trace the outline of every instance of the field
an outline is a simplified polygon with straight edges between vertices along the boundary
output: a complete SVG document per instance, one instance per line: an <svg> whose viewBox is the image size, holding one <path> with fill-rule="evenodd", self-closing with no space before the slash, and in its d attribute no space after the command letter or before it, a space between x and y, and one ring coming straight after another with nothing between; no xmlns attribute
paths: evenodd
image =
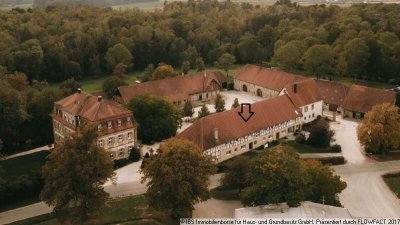
<svg viewBox="0 0 400 225"><path fill-rule="evenodd" d="M94 215L90 216L89 220L85 224L129 224L144 225L148 224L157 225L168 225L173 223L170 220L166 215L159 212L149 210L147 203L143 195L139 195L120 199L113 200L107 203L107 205ZM35 217L13 223L11 224L18 225L31 225L35 224L46 225L56 225L61 224L50 214L46 214L39 216Z"/></svg>

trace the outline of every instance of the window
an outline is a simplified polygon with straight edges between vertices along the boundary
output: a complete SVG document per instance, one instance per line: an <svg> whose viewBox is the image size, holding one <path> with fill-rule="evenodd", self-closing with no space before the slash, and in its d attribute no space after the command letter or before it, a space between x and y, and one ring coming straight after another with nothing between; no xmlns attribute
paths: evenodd
<svg viewBox="0 0 400 225"><path fill-rule="evenodd" d="M132 139L132 132L128 132L127 136L129 141L130 140Z"/></svg>
<svg viewBox="0 0 400 225"><path fill-rule="evenodd" d="M314 107L314 104L312 104L311 108L313 111Z"/></svg>
<svg viewBox="0 0 400 225"><path fill-rule="evenodd" d="M231 154L231 151L230 150L225 153L227 154Z"/></svg>
<svg viewBox="0 0 400 225"><path fill-rule="evenodd" d="M313 119L315 117L315 113L313 113L312 115Z"/></svg>
<svg viewBox="0 0 400 225"><path fill-rule="evenodd" d="M127 117L127 121L128 123L132 120L131 119L130 117Z"/></svg>
<svg viewBox="0 0 400 225"><path fill-rule="evenodd" d="M304 120L307 120L307 117L304 117Z"/></svg>
<svg viewBox="0 0 400 225"><path fill-rule="evenodd" d="M254 141L254 144L257 144L257 141Z"/></svg>
<svg viewBox="0 0 400 225"><path fill-rule="evenodd" d="M119 135L118 136L118 142L122 142L123 140L123 135L121 134Z"/></svg>
<svg viewBox="0 0 400 225"><path fill-rule="evenodd" d="M133 148L133 146L128 146L128 150L132 150Z"/></svg>
<svg viewBox="0 0 400 225"><path fill-rule="evenodd" d="M124 156L124 149L119 149L118 155L121 157L122 156Z"/></svg>
<svg viewBox="0 0 400 225"><path fill-rule="evenodd" d="M112 124L110 120L108 123L108 129L111 129L112 128Z"/></svg>
<svg viewBox="0 0 400 225"><path fill-rule="evenodd" d="M99 146L102 147L103 147L103 140L99 140L98 143Z"/></svg>
<svg viewBox="0 0 400 225"><path fill-rule="evenodd" d="M119 118L118 122L118 126L121 126L122 124L122 122Z"/></svg>
<svg viewBox="0 0 400 225"><path fill-rule="evenodd" d="M100 123L98 126L98 131L101 131L102 125Z"/></svg>
<svg viewBox="0 0 400 225"><path fill-rule="evenodd" d="M114 153L110 153L110 157L113 158L114 158Z"/></svg>
<svg viewBox="0 0 400 225"><path fill-rule="evenodd" d="M272 139L274 137L271 135L269 135L269 139Z"/></svg>
<svg viewBox="0 0 400 225"><path fill-rule="evenodd" d="M200 94L198 100L202 100L202 94Z"/></svg>
<svg viewBox="0 0 400 225"><path fill-rule="evenodd" d="M305 106L304 108L304 112L307 112L308 110L308 106Z"/></svg>
<svg viewBox="0 0 400 225"><path fill-rule="evenodd" d="M245 149L246 147L246 145L242 145L241 148L241 149Z"/></svg>
<svg viewBox="0 0 400 225"><path fill-rule="evenodd" d="M109 137L108 139L108 143L109 145L113 144L113 137Z"/></svg>
<svg viewBox="0 0 400 225"><path fill-rule="evenodd" d="M237 151L238 149L236 147L234 151Z"/></svg>

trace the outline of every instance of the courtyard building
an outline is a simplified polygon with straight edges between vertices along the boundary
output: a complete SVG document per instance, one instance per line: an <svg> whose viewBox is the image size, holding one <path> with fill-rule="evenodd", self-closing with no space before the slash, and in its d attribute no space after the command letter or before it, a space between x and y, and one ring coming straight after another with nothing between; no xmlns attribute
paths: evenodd
<svg viewBox="0 0 400 225"><path fill-rule="evenodd" d="M261 97L267 98L271 98L277 96L282 90L285 86L292 83L299 82L309 78L288 73L274 69L257 66L255 65L248 64L243 67L237 71L234 80L234 89L240 91L244 92L248 92Z"/></svg>
<svg viewBox="0 0 400 225"><path fill-rule="evenodd" d="M251 109L254 114L246 123L239 115L240 108L233 109L201 118L184 131L177 135L178 138L186 139L196 144L201 150L203 154L213 156L218 163L256 148L264 148L268 143L288 136L301 129L302 119L302 114L299 108L295 106L293 102L287 94L276 97L255 103L251 105Z"/></svg>
<svg viewBox="0 0 400 225"><path fill-rule="evenodd" d="M379 89L373 88L357 85L352 85L346 97L343 102L342 107L342 111L343 117L347 117L360 119L364 117L365 113L369 111L376 105L387 103L395 104L396 100L396 93L393 91Z"/></svg>
<svg viewBox="0 0 400 225"><path fill-rule="evenodd" d="M323 99L324 105L323 109L336 112L340 112L341 110L341 106L348 93L349 89L346 85L336 82L329 81L325 80L316 80L318 87Z"/></svg>
<svg viewBox="0 0 400 225"><path fill-rule="evenodd" d="M117 103L104 99L100 96L94 96L78 89L77 93L71 95L54 103L54 108L51 115L53 124L54 137L56 146L61 141L79 130L85 124L97 126L100 135L98 139L98 145L108 151L111 158L115 160L128 158L131 150L137 145L137 125L131 111L126 109Z"/></svg>
<svg viewBox="0 0 400 225"><path fill-rule="evenodd" d="M296 107L300 108L303 118L302 123L308 123L314 120L319 116L322 116L323 106L322 96L321 95L319 89L315 80L311 79L309 79L298 82L287 84L280 93L280 95L287 94L294 103Z"/></svg>
<svg viewBox="0 0 400 225"><path fill-rule="evenodd" d="M227 78L219 71L206 71L188 75L181 75L174 77L170 77L160 80L150 81L132 85L119 87L114 99L119 102L125 104L129 103L130 100L137 95L144 94L152 94L163 97L175 104L182 107L186 101L190 101L195 106L202 104L215 98L215 97L221 90L223 88L227 86Z"/></svg>

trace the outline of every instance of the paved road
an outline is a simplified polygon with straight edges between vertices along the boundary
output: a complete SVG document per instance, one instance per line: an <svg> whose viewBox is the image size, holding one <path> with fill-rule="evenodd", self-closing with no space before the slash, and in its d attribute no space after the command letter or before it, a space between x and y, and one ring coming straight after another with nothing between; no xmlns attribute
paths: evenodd
<svg viewBox="0 0 400 225"><path fill-rule="evenodd" d="M53 146L52 144L52 147L50 147L47 145L45 146L39 147L31 150L22 152L8 156L5 157L1 159L0 160L5 160L21 156L31 154L36 152L45 151L49 151Z"/></svg>

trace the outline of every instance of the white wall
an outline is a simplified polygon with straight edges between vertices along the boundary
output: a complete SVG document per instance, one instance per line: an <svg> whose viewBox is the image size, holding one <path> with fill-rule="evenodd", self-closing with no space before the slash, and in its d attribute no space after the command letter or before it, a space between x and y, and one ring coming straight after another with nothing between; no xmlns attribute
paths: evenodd
<svg viewBox="0 0 400 225"><path fill-rule="evenodd" d="M268 99L276 96L280 93L279 92L274 90L259 86L235 79L234 82L234 89L238 91L242 91L243 93L243 85L246 85L247 87L247 92L252 94L257 95L257 90L260 89L262 93L262 96L260 96Z"/></svg>
<svg viewBox="0 0 400 225"><path fill-rule="evenodd" d="M303 116L303 123L308 123L316 119L318 115L319 116L322 116L323 105L323 101L322 100L302 107L301 108Z"/></svg>

